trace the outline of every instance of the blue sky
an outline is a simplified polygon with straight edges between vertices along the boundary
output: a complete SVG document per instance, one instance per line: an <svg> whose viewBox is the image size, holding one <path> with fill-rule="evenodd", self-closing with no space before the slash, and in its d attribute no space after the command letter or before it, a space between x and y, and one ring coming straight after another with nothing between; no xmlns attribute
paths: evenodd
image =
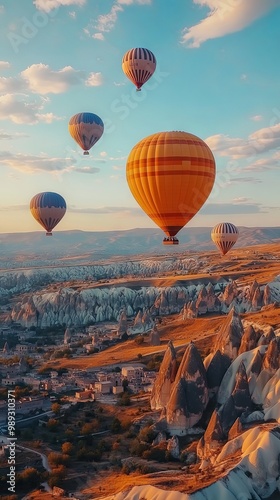
<svg viewBox="0 0 280 500"><path fill-rule="evenodd" d="M125 172L127 155L136 143L150 134L167 130L183 130L199 136L210 146L216 159L217 175L213 190L205 205L188 225L211 227L222 220L245 226L278 226L280 213L279 185L280 147L280 72L279 57L280 35L280 0L134 0L26 0L19 2L0 0L0 190L0 232L36 231L40 228L29 212L29 200L40 191L56 191L66 199L68 211L56 230L114 230L156 226L139 208L127 186ZM132 47L148 47L156 56L158 68L139 94L122 72L121 62L123 54ZM82 111L93 112L101 117L105 125L104 134L86 158L68 133L68 122L71 116Z"/></svg>

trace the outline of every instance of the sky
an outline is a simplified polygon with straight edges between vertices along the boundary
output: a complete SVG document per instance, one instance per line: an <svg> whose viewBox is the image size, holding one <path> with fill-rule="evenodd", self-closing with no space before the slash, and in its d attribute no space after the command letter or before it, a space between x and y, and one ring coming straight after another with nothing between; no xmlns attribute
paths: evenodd
<svg viewBox="0 0 280 500"><path fill-rule="evenodd" d="M280 35L280 0L28 0L20 1L0 0L0 233L7 233L43 230L30 214L29 203L34 194L44 191L53 191L62 195L67 203L67 212L56 230L100 231L155 227L154 223L137 205L126 182L126 160L133 146L146 136L163 131L182 130L197 135L206 142L214 154L217 170L215 183L210 197L188 226L209 227L224 221L240 226L278 226L280 214L280 72L279 57ZM123 73L121 63L124 52L135 47L146 47L156 55L157 65L155 73L139 93ZM84 111L96 113L104 122L104 134L86 156L68 133L68 122L72 115Z"/></svg>

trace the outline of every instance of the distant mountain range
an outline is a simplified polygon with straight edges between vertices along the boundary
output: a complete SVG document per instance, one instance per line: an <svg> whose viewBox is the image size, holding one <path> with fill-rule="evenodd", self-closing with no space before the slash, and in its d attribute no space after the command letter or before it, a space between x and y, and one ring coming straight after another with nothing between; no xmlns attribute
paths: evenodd
<svg viewBox="0 0 280 500"><path fill-rule="evenodd" d="M186 251L207 251L216 250L210 236L211 228L207 227L191 227L182 229L178 235L180 244L176 246L162 246L163 233L158 229L138 229L97 232L91 232L75 230L67 231L54 231L53 237L46 237L44 232L8 233L0 233L0 260L9 256L18 259L35 256L45 258L72 258L76 256L98 260L109 258L113 256L136 255L142 254L159 255L179 253ZM235 248L263 244L280 242L280 227L239 227L240 236Z"/></svg>

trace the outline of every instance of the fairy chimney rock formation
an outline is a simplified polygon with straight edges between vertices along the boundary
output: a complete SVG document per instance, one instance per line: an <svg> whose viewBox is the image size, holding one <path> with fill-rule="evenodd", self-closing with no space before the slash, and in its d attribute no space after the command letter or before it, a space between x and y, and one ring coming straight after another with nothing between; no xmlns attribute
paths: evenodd
<svg viewBox="0 0 280 500"><path fill-rule="evenodd" d="M220 415L216 409L214 409L211 418L204 434L198 443L197 448L197 455L201 458L211 459L212 455L215 450L220 448L220 443L225 441L225 437L221 423Z"/></svg>
<svg viewBox="0 0 280 500"><path fill-rule="evenodd" d="M254 349L257 345L259 338L260 334L256 332L252 325L248 325L245 329L244 333L242 337L241 344L239 349L238 354Z"/></svg>
<svg viewBox="0 0 280 500"><path fill-rule="evenodd" d="M226 319L224 323L221 327L216 339L215 350L219 349L221 353L229 357L230 360L234 360L237 356L241 341L244 331L241 319L238 313L237 313L233 307L228 314Z"/></svg>
<svg viewBox="0 0 280 500"><path fill-rule="evenodd" d="M160 336L156 326L156 324L151 332L150 336L149 343L151 346L159 346L160 344Z"/></svg>
<svg viewBox="0 0 280 500"><path fill-rule="evenodd" d="M235 281L233 281L227 285L222 295L223 302L224 302L227 307L229 307L235 298L238 294L238 290L237 285Z"/></svg>
<svg viewBox="0 0 280 500"><path fill-rule="evenodd" d="M252 299L252 304L251 309L252 311L256 311L260 310L263 304L263 295L261 291L259 285L255 290Z"/></svg>
<svg viewBox="0 0 280 500"><path fill-rule="evenodd" d="M207 368L206 372L208 389L209 389L209 396L216 394L219 388L221 382L227 370L230 365L230 361L228 356L222 355L219 349L218 349L213 356Z"/></svg>
<svg viewBox="0 0 280 500"><path fill-rule="evenodd" d="M263 292L263 302L264 306L268 305L272 303L271 292L269 285L267 285L269 284L265 285Z"/></svg>
<svg viewBox="0 0 280 500"><path fill-rule="evenodd" d="M239 417L238 417L233 424L228 433L228 441L232 440L240 434L242 433L243 429L242 424Z"/></svg>
<svg viewBox="0 0 280 500"><path fill-rule="evenodd" d="M187 347L177 373L170 398L166 406L166 415L167 428L171 435L185 435L188 428L192 427L200 420L209 400L206 373L201 357L195 345L191 342Z"/></svg>
<svg viewBox="0 0 280 500"><path fill-rule="evenodd" d="M239 415L244 411L251 408L252 404L249 388L248 380L245 367L243 362L241 362L238 369L236 373L235 381L235 386L232 392L232 395L235 407Z"/></svg>
<svg viewBox="0 0 280 500"><path fill-rule="evenodd" d="M165 407L169 399L171 393L171 389L175 379L177 368L176 352L174 347L172 341L169 341L168 345L157 376L152 390L150 402L151 408L152 410L156 410L161 409Z"/></svg>

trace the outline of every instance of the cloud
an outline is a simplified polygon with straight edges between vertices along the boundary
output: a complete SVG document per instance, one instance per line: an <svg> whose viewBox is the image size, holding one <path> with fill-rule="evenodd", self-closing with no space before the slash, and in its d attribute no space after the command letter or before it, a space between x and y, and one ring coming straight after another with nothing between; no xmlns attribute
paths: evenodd
<svg viewBox="0 0 280 500"><path fill-rule="evenodd" d="M29 137L28 134L16 132L12 134L10 134L4 131L5 130L0 130L0 140L14 140L16 139Z"/></svg>
<svg viewBox="0 0 280 500"><path fill-rule="evenodd" d="M4 13L5 9L4 5L0 5L0 14Z"/></svg>
<svg viewBox="0 0 280 500"><path fill-rule="evenodd" d="M272 170L279 169L280 165L280 152L276 152L275 154L268 158L260 158L252 162L243 169L247 171L252 171L265 172L268 170Z"/></svg>
<svg viewBox="0 0 280 500"><path fill-rule="evenodd" d="M239 204L235 203L209 203L200 210L199 214L203 215L234 214L245 214L262 213L267 212L262 205L257 203L246 203L248 204L242 203Z"/></svg>
<svg viewBox="0 0 280 500"><path fill-rule="evenodd" d="M228 185L233 184L237 184L242 183L240 184L248 183L252 184L256 183L260 183L262 182L261 180L254 177L234 177L236 178L231 178L226 184Z"/></svg>
<svg viewBox="0 0 280 500"><path fill-rule="evenodd" d="M20 153L16 154L12 154L8 152L0 152L0 165L5 165L13 169L27 174L31 174L43 172L48 172L54 174L72 171L75 169L75 165L73 165L73 158L53 158L48 156L44 154L40 155L22 154Z"/></svg>
<svg viewBox="0 0 280 500"><path fill-rule="evenodd" d="M249 202L250 204L251 200L250 198L242 197L238 197L236 198L235 198L231 201L234 203L247 203Z"/></svg>
<svg viewBox="0 0 280 500"><path fill-rule="evenodd" d="M71 212L79 213L96 214L113 214L134 215L138 216L139 214L142 215L143 213L141 209L137 207L109 207L87 208L78 208L74 206L68 206L68 211Z"/></svg>
<svg viewBox="0 0 280 500"><path fill-rule="evenodd" d="M31 91L43 94L52 93L57 94L65 92L71 85L79 85L84 81L86 76L84 71L76 70L70 66L67 66L57 71L53 70L47 65L41 63L39 64L33 64L25 70L21 72L21 76L26 82Z"/></svg>
<svg viewBox="0 0 280 500"><path fill-rule="evenodd" d="M253 121L257 121L255 122L260 121L263 119L263 116L261 115L255 115L249 118Z"/></svg>
<svg viewBox="0 0 280 500"><path fill-rule="evenodd" d="M99 40L104 41L105 39L104 35L101 33L96 33L92 35L92 38Z"/></svg>
<svg viewBox="0 0 280 500"><path fill-rule="evenodd" d="M278 124L262 128L249 135L247 139L238 138L234 138L221 134L214 135L207 138L206 141L211 150L216 152L221 156L228 156L236 159L239 158L247 158L274 150L280 146L280 123L276 123Z"/></svg>
<svg viewBox="0 0 280 500"><path fill-rule="evenodd" d="M95 27L98 31L102 33L111 31L115 25L118 16L118 12L123 11L123 9L120 5L116 4L114 4L108 14L98 16L97 23Z"/></svg>
<svg viewBox="0 0 280 500"><path fill-rule="evenodd" d="M60 120L61 118L52 113L42 114L43 106L42 101L28 100L28 96L24 94L17 95L9 94L4 95L0 96L0 120L9 120L17 124L35 124L41 121L42 122L50 123L55 120Z"/></svg>
<svg viewBox="0 0 280 500"><path fill-rule="evenodd" d="M11 66L9 62L5 61L0 61L0 70L10 68L10 66ZM1 12L1 5L0 7L0 14Z"/></svg>
<svg viewBox="0 0 280 500"><path fill-rule="evenodd" d="M5 93L17 92L16 93L26 90L26 86L23 81L17 78L9 77L8 78L4 77L0 77L0 92Z"/></svg>
<svg viewBox="0 0 280 500"><path fill-rule="evenodd" d="M85 85L88 86L99 86L103 84L103 78L101 72L95 72L97 73L92 72L89 76L85 82Z"/></svg>
<svg viewBox="0 0 280 500"><path fill-rule="evenodd" d="M85 167L77 167L75 168L75 172L83 173L88 174L94 174L100 172L100 169L95 167L87 166L83 166Z"/></svg>
<svg viewBox="0 0 280 500"><path fill-rule="evenodd" d="M129 6L137 4L140 5L148 5L152 3L152 0L116 0L113 4L110 11L106 14L99 15L94 25L92 25L84 29L85 33L95 39L104 40L104 33L109 32L113 29L117 21L119 12L121 12L124 10L123 6ZM90 34L92 29L96 29L98 31L92 35Z"/></svg>
<svg viewBox="0 0 280 500"><path fill-rule="evenodd" d="M65 6L76 5L81 7L81 6L85 5L87 0L34 0L33 3L37 9L43 11L48 12L61 6Z"/></svg>
<svg viewBox="0 0 280 500"><path fill-rule="evenodd" d="M204 41L221 37L231 33L237 32L248 26L274 8L280 5L279 0L201 0L193 0L193 3L203 7L209 7L209 14L197 24L189 28L185 28L182 33L182 43L191 48L198 48Z"/></svg>

